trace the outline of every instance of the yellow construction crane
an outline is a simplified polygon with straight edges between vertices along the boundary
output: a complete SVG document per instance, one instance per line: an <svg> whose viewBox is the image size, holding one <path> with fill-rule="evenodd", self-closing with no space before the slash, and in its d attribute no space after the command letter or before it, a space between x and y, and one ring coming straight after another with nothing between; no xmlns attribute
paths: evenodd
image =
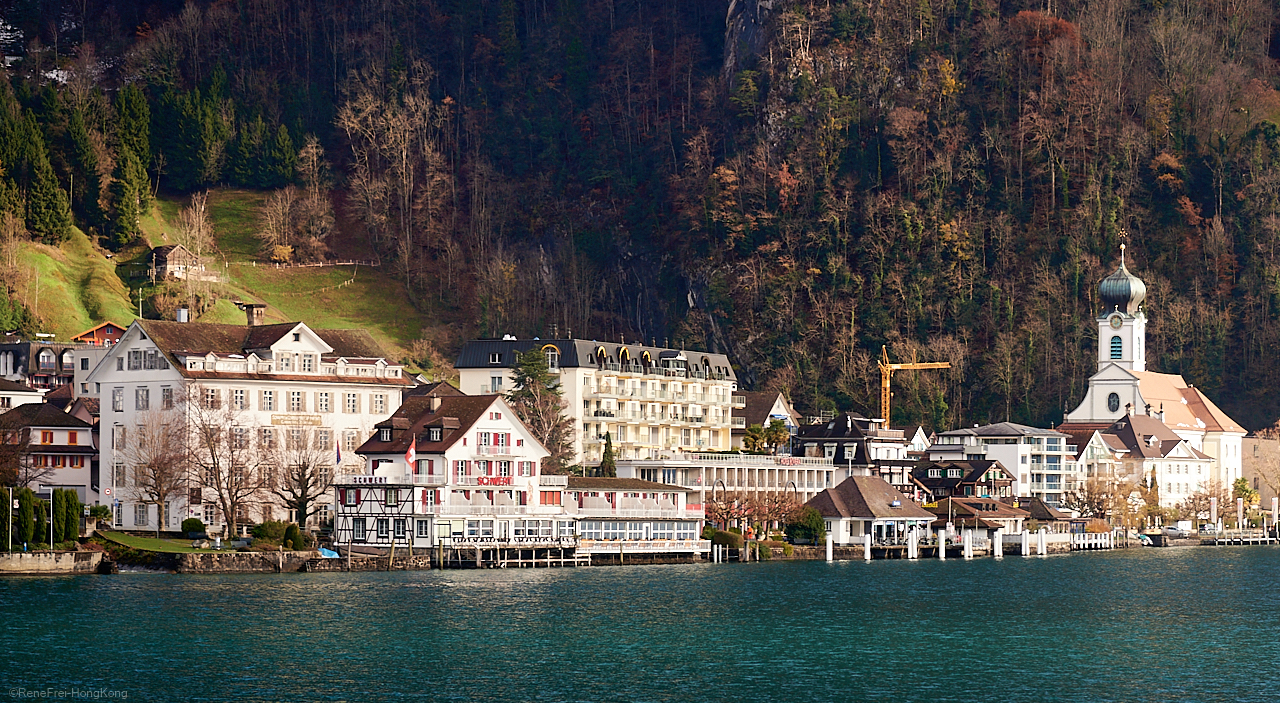
<svg viewBox="0 0 1280 703"><path fill-rule="evenodd" d="M903 370L946 369L950 368L950 362L916 362L913 350L911 362L905 363L890 363L886 347L882 346L882 356L878 363L881 377L881 411L886 429L890 424L891 379L893 372Z"/></svg>

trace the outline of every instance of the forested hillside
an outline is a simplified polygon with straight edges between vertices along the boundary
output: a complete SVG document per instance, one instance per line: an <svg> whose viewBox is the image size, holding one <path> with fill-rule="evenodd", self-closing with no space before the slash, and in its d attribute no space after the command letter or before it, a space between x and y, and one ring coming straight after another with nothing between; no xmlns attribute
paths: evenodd
<svg viewBox="0 0 1280 703"><path fill-rule="evenodd" d="M1269 425L1280 415L1280 103L1275 0L1030 2L884 0L721 0L260 0L189 2L6 0L0 4L12 38L9 86L0 88L0 201L5 235L59 243L74 223L110 248L128 248L155 190L183 194L223 185L269 190L260 228L263 259L322 261L355 239L372 241L388 275L435 324L422 335L447 354L465 336L505 334L648 340L728 352L747 387L784 389L806 411L836 408L876 412L878 352L952 362L952 371L896 375L894 422L943 428L984 421L1055 422L1077 402L1095 365L1096 283L1118 265L1120 242L1127 242L1129 267L1147 282L1149 367L1183 374L1251 429Z"/></svg>

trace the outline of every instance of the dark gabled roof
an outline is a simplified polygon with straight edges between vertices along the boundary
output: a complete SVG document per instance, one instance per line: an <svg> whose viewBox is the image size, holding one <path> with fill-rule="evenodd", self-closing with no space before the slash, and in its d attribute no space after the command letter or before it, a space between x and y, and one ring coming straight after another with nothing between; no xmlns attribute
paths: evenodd
<svg viewBox="0 0 1280 703"><path fill-rule="evenodd" d="M1001 422L973 428L964 428L940 433L939 437L948 436L969 436L996 437L1027 436L1063 436L1065 434L1052 429L1038 428L1011 422Z"/></svg>
<svg viewBox="0 0 1280 703"><path fill-rule="evenodd" d="M844 413L826 422L802 426L798 431L798 439L847 439L860 440L866 438L866 432L870 426L870 419L854 413Z"/></svg>
<svg viewBox="0 0 1280 703"><path fill-rule="evenodd" d="M268 348L300 323L287 323L257 326L189 322L185 323L153 320L138 320L137 323L160 350L172 356L181 352L203 354L211 352L221 354L246 354L252 350ZM366 330L312 329L334 351L326 356L353 358L387 358L387 354Z"/></svg>
<svg viewBox="0 0 1280 703"><path fill-rule="evenodd" d="M630 491L689 492L691 489L678 486L631 478L593 477L584 477L568 476L567 481L567 491Z"/></svg>
<svg viewBox="0 0 1280 703"><path fill-rule="evenodd" d="M374 427L393 427L392 439L386 442L379 441L377 431L355 451L360 454L402 454L407 451L411 436L416 438L416 452L420 454L440 454L447 450L465 434L501 396L493 395L455 396L437 398L419 396L406 399L391 417ZM430 427L442 427L441 440L437 442L429 442L425 430ZM408 430L396 426L405 424L396 420L407 420ZM439 401L440 405L433 412L431 403ZM513 412L510 416L513 422L519 422Z"/></svg>
<svg viewBox="0 0 1280 703"><path fill-rule="evenodd" d="M44 402L52 404L63 410L74 400L72 384L65 384L47 392L43 397Z"/></svg>
<svg viewBox="0 0 1280 703"><path fill-rule="evenodd" d="M999 480L1006 480L1012 483L1012 473L998 461L992 460L947 460L933 461L918 461L912 469L912 475L915 482L932 493L935 489L946 488L951 491L968 484L976 485L988 471L994 468L1002 470L1009 478ZM959 468L963 472L960 478L946 476L946 471L954 468ZM929 477L928 471L935 468L943 470L944 475L937 477Z"/></svg>
<svg viewBox="0 0 1280 703"><path fill-rule="evenodd" d="M37 390L27 385L17 382L4 379L0 379L0 392L18 392L37 393Z"/></svg>
<svg viewBox="0 0 1280 703"><path fill-rule="evenodd" d="M929 512L942 517L952 516L961 517L973 517L995 519L1004 519L1029 518L1028 511L1003 502L993 497L980 497L954 496L939 500L928 508Z"/></svg>
<svg viewBox="0 0 1280 703"><path fill-rule="evenodd" d="M863 519L884 518L919 519L932 518L932 514L920 507L879 477L869 476L851 476L835 487L826 489L809 500L806 505L814 508L825 517L859 518ZM893 501L898 501L900 507L892 507Z"/></svg>
<svg viewBox="0 0 1280 703"><path fill-rule="evenodd" d="M414 397L440 397L461 396L466 394L450 384L444 381L434 383L422 384L415 387L404 392L405 398Z"/></svg>
<svg viewBox="0 0 1280 703"><path fill-rule="evenodd" d="M1183 439L1162 421L1148 415L1133 415L1120 418L1102 433L1109 444L1115 445L1114 437L1130 452L1131 456L1139 458L1165 458ZM1187 446L1194 458L1207 459L1209 456L1197 450L1188 443ZM1152 437L1156 440L1153 445L1148 442Z"/></svg>
<svg viewBox="0 0 1280 703"><path fill-rule="evenodd" d="M1027 512L1030 518L1043 522L1050 521L1067 521L1071 519L1070 515L1059 511L1048 505L1039 497L1001 497L1001 501L1006 504L1011 505L1016 502L1018 508Z"/></svg>
<svg viewBox="0 0 1280 703"><path fill-rule="evenodd" d="M686 357L688 366L719 368L728 380L736 380L736 376L726 355L699 351L669 349L635 343L629 344L576 339L525 339L513 340L479 339L469 341L464 344L455 363L455 368L496 368L511 367L515 361L515 352L522 352L551 345L556 347L560 354L559 363L560 367L595 367L595 353L602 348L609 363L618 363L624 349L629 360L639 362L646 351L656 364L658 359L675 357L682 354ZM500 364L491 364L489 360L492 353L500 354Z"/></svg>
<svg viewBox="0 0 1280 703"><path fill-rule="evenodd" d="M734 415L744 417L746 426L758 425L765 426L770 419L770 412L778 399L782 394L776 391L740 391L737 393L745 398L745 406L739 411L734 411ZM793 414L791 419L795 425L797 417Z"/></svg>
<svg viewBox="0 0 1280 703"><path fill-rule="evenodd" d="M19 406L0 415L0 426L9 429L24 427L60 427L80 429L91 429L91 424L70 415L52 404L44 403L30 403Z"/></svg>

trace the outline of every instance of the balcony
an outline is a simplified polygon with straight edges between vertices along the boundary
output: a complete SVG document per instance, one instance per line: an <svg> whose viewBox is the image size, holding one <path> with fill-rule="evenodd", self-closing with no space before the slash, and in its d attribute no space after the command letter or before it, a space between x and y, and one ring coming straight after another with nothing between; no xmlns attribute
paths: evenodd
<svg viewBox="0 0 1280 703"><path fill-rule="evenodd" d="M710 552L712 543L708 540L600 540L582 538L579 542L577 553L600 553L615 554L620 552L624 553L661 553L684 552Z"/></svg>
<svg viewBox="0 0 1280 703"><path fill-rule="evenodd" d="M735 395L731 397L731 405L736 408L741 408L745 407L746 401L745 396Z"/></svg>
<svg viewBox="0 0 1280 703"><path fill-rule="evenodd" d="M501 395L505 393L502 385L482 385L480 388L480 395L488 395L492 394Z"/></svg>
<svg viewBox="0 0 1280 703"><path fill-rule="evenodd" d="M475 455L480 456L514 456L513 448L509 446L484 445L475 447Z"/></svg>
<svg viewBox="0 0 1280 703"><path fill-rule="evenodd" d="M730 423L731 427L735 429L744 429L746 426L746 421L744 417L730 417Z"/></svg>
<svg viewBox="0 0 1280 703"><path fill-rule="evenodd" d="M547 475L545 474L538 477L540 486L546 486L567 487L567 476L559 475Z"/></svg>
<svg viewBox="0 0 1280 703"><path fill-rule="evenodd" d="M488 535L487 537L470 537L440 538L440 543L447 547L512 548L570 548L578 545L578 539L574 537L563 537L539 536L496 538Z"/></svg>
<svg viewBox="0 0 1280 703"><path fill-rule="evenodd" d="M600 418L615 418L616 416L615 411L611 410L596 410L592 412L591 417Z"/></svg>
<svg viewBox="0 0 1280 703"><path fill-rule="evenodd" d="M705 515L704 510L667 510L638 508L634 509L584 508L567 505L563 508L565 514L575 516L579 518L629 518L693 520L702 519Z"/></svg>

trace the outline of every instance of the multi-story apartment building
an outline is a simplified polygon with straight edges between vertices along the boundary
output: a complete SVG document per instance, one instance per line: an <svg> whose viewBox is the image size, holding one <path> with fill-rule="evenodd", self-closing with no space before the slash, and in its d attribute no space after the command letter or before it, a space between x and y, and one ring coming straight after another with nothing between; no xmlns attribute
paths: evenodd
<svg viewBox="0 0 1280 703"><path fill-rule="evenodd" d="M37 402L21 405L0 415L0 441L4 442L20 464L17 477L20 484L25 484L43 498L48 498L56 487L76 490L81 503L94 504L100 501L98 478L91 461L96 453L91 424L68 414L51 404Z"/></svg>
<svg viewBox="0 0 1280 703"><path fill-rule="evenodd" d="M600 461L607 434L619 459L656 459L687 451L727 450L731 447L732 408L744 406L745 399L737 394L737 379L726 355L626 344L572 339L550 340L507 340L471 340L464 345L455 364L460 376L460 389L467 394L499 394L511 390L516 354L538 349L545 354L550 371L558 376L567 406L566 414L575 422L574 453L577 461L588 465Z"/></svg>
<svg viewBox="0 0 1280 703"><path fill-rule="evenodd" d="M936 443L928 449L929 461L966 461L989 460L997 461L1014 476L1014 495L1040 498L1053 507L1059 506L1065 493L1075 490L1080 480L1076 467L1076 447L1067 443L1069 435L1058 431L1005 422L978 427L947 431L939 434Z"/></svg>
<svg viewBox="0 0 1280 703"><path fill-rule="evenodd" d="M228 434L225 446L265 453L277 447L315 448L318 476L328 476L363 465L355 451L376 423L388 417L400 404L402 392L413 380L384 353L365 330L315 330L301 322L261 325L261 306L250 305L248 325L238 325L136 320L84 380L99 392L102 483L112 488L116 526L155 530L156 514L143 514L128 483L129 435L141 436L147 423L166 422L164 413L184 413L189 427L195 422L194 406L225 409L219 420ZM227 524L206 481L189 467L185 494L175 501L164 529L175 529L183 517L199 517L209 525ZM269 519L293 519L266 490L253 496L237 523ZM327 493L311 525L324 524L331 511Z"/></svg>

